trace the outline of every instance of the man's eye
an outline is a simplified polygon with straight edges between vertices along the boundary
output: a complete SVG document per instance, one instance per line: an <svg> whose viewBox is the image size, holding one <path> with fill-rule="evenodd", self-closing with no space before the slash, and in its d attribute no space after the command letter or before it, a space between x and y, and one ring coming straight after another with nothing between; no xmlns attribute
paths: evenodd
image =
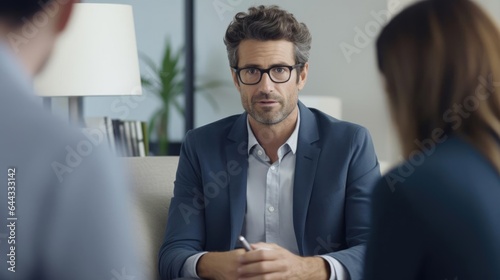
<svg viewBox="0 0 500 280"><path fill-rule="evenodd" d="M283 67L275 67L277 68L273 68L273 71L279 74L283 73L287 70Z"/></svg>
<svg viewBox="0 0 500 280"><path fill-rule="evenodd" d="M259 72L256 68L247 68L249 69L245 69L245 74L252 75L253 75Z"/></svg>

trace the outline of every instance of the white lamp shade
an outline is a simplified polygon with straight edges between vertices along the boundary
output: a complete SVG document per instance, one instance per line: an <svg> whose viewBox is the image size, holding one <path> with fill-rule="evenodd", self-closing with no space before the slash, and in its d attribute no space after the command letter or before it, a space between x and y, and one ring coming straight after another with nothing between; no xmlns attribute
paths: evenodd
<svg viewBox="0 0 500 280"><path fill-rule="evenodd" d="M299 99L306 107L315 108L337 119L341 119L342 111L341 100L338 98L330 96L321 96L303 95L299 95Z"/></svg>
<svg viewBox="0 0 500 280"><path fill-rule="evenodd" d="M132 8L130 5L81 3L74 6L73 13L66 29L59 38L52 55L46 67L35 81L35 88L40 96L95 96L118 95L138 95L142 94L140 75Z"/></svg>

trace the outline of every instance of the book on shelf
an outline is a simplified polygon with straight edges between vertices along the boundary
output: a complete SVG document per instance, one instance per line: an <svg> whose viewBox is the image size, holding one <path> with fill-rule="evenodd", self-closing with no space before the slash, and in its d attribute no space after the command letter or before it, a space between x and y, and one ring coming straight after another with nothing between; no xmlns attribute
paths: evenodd
<svg viewBox="0 0 500 280"><path fill-rule="evenodd" d="M131 134L132 144L133 155L135 156L139 156L139 151L138 142L137 131L136 122L134 121L130 121Z"/></svg>
<svg viewBox="0 0 500 280"><path fill-rule="evenodd" d="M101 144L106 144L114 155L125 157L139 156L141 157L148 156L149 147L148 138L147 126L146 122L134 120L128 120L112 119L108 117L90 117L85 119L86 127L86 133L94 137L94 140L99 140Z"/></svg>
<svg viewBox="0 0 500 280"><path fill-rule="evenodd" d="M122 148L123 146L122 139L120 131L120 121L116 119L112 119L112 129L114 137L115 145L115 154L118 156L122 156L123 154Z"/></svg>
<svg viewBox="0 0 500 280"><path fill-rule="evenodd" d="M134 156L132 144L132 135L131 131L130 122L128 121L124 121L125 135L127 151L127 156Z"/></svg>
<svg viewBox="0 0 500 280"><path fill-rule="evenodd" d="M108 117L105 117L105 122L108 140L109 145L110 149L114 155L117 155L116 152L115 142L114 135L112 119Z"/></svg>
<svg viewBox="0 0 500 280"><path fill-rule="evenodd" d="M138 156L142 157L146 156L146 151L144 139L145 139L143 134L144 134L142 123L141 121L137 121L135 122L137 134L138 153Z"/></svg>
<svg viewBox="0 0 500 280"><path fill-rule="evenodd" d="M124 157L128 155L127 142L126 138L124 122L120 120L118 120L119 131L120 145L119 149L121 152L121 156L123 156Z"/></svg>

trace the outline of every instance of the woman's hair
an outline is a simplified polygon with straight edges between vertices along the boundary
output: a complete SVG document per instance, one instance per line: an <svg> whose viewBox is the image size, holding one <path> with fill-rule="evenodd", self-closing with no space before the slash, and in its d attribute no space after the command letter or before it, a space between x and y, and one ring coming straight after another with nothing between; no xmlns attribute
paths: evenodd
<svg viewBox="0 0 500 280"><path fill-rule="evenodd" d="M271 40L286 40L293 43L295 47L295 64L303 64L308 62L312 39L309 31L304 23L299 23L292 14L275 6L262 6L248 8L248 13L241 12L235 15L233 20L228 27L224 39L227 50L229 62L231 67L238 67L238 48L242 40L251 39L264 41Z"/></svg>
<svg viewBox="0 0 500 280"><path fill-rule="evenodd" d="M377 44L378 67L385 78L385 83L390 109L402 143L403 152L406 157L419 148L417 142L431 140L442 131L446 135L458 135L468 140L488 158L500 173L500 91L500 32L494 23L480 7L468 0L425 0L417 3L407 8L391 20L378 37Z"/></svg>

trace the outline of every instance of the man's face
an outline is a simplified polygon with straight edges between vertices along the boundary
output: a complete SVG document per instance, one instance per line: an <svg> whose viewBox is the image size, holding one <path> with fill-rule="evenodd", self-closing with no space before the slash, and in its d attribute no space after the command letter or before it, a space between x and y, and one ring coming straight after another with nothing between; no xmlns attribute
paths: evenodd
<svg viewBox="0 0 500 280"><path fill-rule="evenodd" d="M233 72L233 80L237 89L240 93L242 104L247 113L256 121L262 124L271 125L279 123L288 117L292 111L296 108L298 99L298 92L305 84L307 76L308 65L306 65L300 74L300 68L296 68L292 70L290 79L284 83L276 83L272 81L267 73L263 73L261 80L258 84L252 85L245 85L239 81L237 75ZM238 69L249 67L254 67L262 69L266 69L277 65L286 66L291 66L295 65L294 47L293 43L283 40L267 41L249 40L245 40L240 43L238 51ZM297 83L297 75L299 75L299 80Z"/></svg>

